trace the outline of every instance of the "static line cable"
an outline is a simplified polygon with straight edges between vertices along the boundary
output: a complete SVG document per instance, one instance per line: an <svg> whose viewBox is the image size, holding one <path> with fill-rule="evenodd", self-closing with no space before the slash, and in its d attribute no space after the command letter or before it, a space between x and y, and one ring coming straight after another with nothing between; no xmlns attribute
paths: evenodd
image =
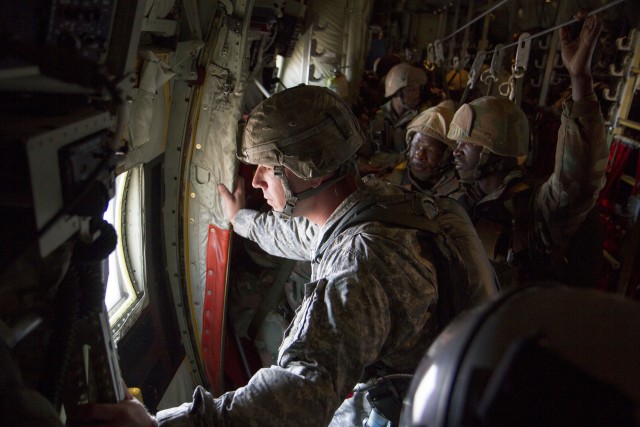
<svg viewBox="0 0 640 427"><path fill-rule="evenodd" d="M573 19L565 23L559 24L555 26L548 29L543 30L530 36L528 36L526 40L533 39L551 32L563 27L579 22L578 19L573 18ZM587 14L587 17L601 12L617 5L625 1L626 0L615 0L610 3L592 11ZM506 49L515 46L523 40L520 40L509 44L502 47L502 49Z"/></svg>
<svg viewBox="0 0 640 427"><path fill-rule="evenodd" d="M497 4L493 6L486 11L470 21L449 35L443 38L442 41L445 41L451 38L461 31L465 29L485 16L504 4L505 3L509 1L510 0L502 0Z"/></svg>

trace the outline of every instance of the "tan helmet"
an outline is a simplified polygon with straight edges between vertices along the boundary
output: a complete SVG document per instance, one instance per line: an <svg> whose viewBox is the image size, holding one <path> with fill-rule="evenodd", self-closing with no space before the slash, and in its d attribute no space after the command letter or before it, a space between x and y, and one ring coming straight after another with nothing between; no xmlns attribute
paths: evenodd
<svg viewBox="0 0 640 427"><path fill-rule="evenodd" d="M410 122L407 128L406 138L407 146L409 146L415 134L420 133L430 136L444 143L451 148L455 148L456 144L454 140L447 138L447 132L455 111L455 106L452 100L447 100L422 112Z"/></svg>
<svg viewBox="0 0 640 427"><path fill-rule="evenodd" d="M269 166L284 166L300 178L309 179L323 176L337 169L357 152L364 141L357 120L346 103L333 92L325 87L300 85L277 93L260 103L250 114L244 132L244 136L238 150L238 158L245 163Z"/></svg>
<svg viewBox="0 0 640 427"><path fill-rule="evenodd" d="M402 63L394 66L388 73L385 78L385 97L389 97L395 94L399 90L410 85L423 85L427 83L427 78L426 74L422 69L406 63Z"/></svg>
<svg viewBox="0 0 640 427"><path fill-rule="evenodd" d="M466 142L484 147L496 155L508 157L519 157L527 154L529 141L529 126L527 118L523 111L516 105L507 99L491 96L485 96L463 105L456 112L449 127L448 138L453 140Z"/></svg>

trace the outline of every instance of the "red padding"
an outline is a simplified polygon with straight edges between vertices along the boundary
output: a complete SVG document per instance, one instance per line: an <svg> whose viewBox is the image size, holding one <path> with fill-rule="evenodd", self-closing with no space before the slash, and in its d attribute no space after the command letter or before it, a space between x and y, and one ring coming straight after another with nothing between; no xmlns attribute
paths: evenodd
<svg viewBox="0 0 640 427"><path fill-rule="evenodd" d="M224 329L226 290L226 279L231 231L227 229L222 229L210 224L207 244L206 263L206 285L203 310L202 353L208 379L213 393L219 395L223 393L223 373Z"/></svg>

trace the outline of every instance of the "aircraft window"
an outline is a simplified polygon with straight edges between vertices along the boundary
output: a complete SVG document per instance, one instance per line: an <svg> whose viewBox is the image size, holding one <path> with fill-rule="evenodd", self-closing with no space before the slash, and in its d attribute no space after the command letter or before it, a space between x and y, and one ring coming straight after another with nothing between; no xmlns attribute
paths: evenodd
<svg viewBox="0 0 640 427"><path fill-rule="evenodd" d="M105 301L109 315L109 319L116 339L124 334L137 318L147 302L146 293L144 287L145 280L144 255L144 231L143 224L144 210L143 177L143 166L141 165L119 175L116 180L116 195L110 202L103 218L115 227L118 237L118 243L116 249L110 254L109 259L107 286Z"/></svg>

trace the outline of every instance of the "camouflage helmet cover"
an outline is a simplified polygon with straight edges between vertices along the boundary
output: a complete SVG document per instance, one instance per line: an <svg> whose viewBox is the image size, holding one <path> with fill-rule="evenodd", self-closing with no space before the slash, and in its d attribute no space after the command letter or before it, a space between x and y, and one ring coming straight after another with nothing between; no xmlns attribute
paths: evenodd
<svg viewBox="0 0 640 427"><path fill-rule="evenodd" d="M394 66L388 73L385 78L385 97L389 97L395 94L398 90L411 85L423 85L427 83L427 75L422 69L406 63L402 63Z"/></svg>
<svg viewBox="0 0 640 427"><path fill-rule="evenodd" d="M444 143L451 148L455 148L455 142L447 137L447 132L455 111L454 102L449 100L443 102L422 112L411 121L407 127L406 140L408 147L416 133L421 133L432 137Z"/></svg>
<svg viewBox="0 0 640 427"><path fill-rule="evenodd" d="M250 113L238 151L238 158L245 163L272 166L284 166L300 178L309 179L323 176L337 169L354 155L363 143L363 138L357 120L346 103L333 92L325 87L300 85L277 93L262 102Z"/></svg>
<svg viewBox="0 0 640 427"><path fill-rule="evenodd" d="M463 105L456 112L452 120L447 137L456 141L466 142L484 147L496 155L508 157L519 157L527 154L529 141L529 126L527 118L523 111L516 105L507 99L491 96L485 96Z"/></svg>

